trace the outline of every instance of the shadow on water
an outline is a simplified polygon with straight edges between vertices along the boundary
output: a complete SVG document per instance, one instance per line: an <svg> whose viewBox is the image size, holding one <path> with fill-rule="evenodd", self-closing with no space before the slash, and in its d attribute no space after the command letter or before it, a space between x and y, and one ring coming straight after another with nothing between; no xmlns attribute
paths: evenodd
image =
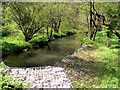
<svg viewBox="0 0 120 90"><path fill-rule="evenodd" d="M66 37L55 40L49 43L49 45L44 47L45 48L39 49L35 49L28 51L15 55L10 55L3 59L4 63L9 66L12 67L30 67L45 66L51 65L51 66L57 63L58 62L59 62L67 55L73 53L73 51L79 48L80 47L79 40L76 40L74 36L68 36L70 37Z"/></svg>

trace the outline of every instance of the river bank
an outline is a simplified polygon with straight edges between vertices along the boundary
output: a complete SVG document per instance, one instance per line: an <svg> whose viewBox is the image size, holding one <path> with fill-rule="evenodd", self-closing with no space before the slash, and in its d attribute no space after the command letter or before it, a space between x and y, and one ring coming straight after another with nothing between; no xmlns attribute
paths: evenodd
<svg viewBox="0 0 120 90"><path fill-rule="evenodd" d="M5 76L10 75L12 77L12 81L15 81L16 80L16 76L17 78L18 76L17 81L18 82L22 81L22 83L26 83L26 81L28 81L27 88L70 88L68 89L73 88L72 83L71 85L71 80L69 80L69 78L66 74L64 68L60 67L55 66L57 65L57 64L54 66L49 66L41 67L37 67L21 68L13 67L9 67L5 65L3 66L6 68L2 68L0 69L3 75L4 74ZM91 46L87 46L83 47L75 51L74 52L72 55L69 55L64 58L73 58L77 55L76 54L82 50L86 50L93 49L93 47ZM11 86L16 87L11 84L8 86ZM65 59L61 60L64 61L64 60ZM74 57L73 56L74 54Z"/></svg>
<svg viewBox="0 0 120 90"><path fill-rule="evenodd" d="M77 50L72 54L65 57L62 61L62 62L56 64L56 66L63 67L69 78L72 82L73 87L76 88L116 88L120 87L118 85L119 82L118 79L118 75L120 75L120 73L118 71L118 61L119 63L118 54L118 49L116 48L112 48L112 49L105 46L99 46L99 48L97 48L86 46L88 47L83 47Z"/></svg>
<svg viewBox="0 0 120 90"><path fill-rule="evenodd" d="M47 37L42 38L44 37L40 38L42 37L37 37L36 39L36 37L31 40L32 41L27 42L23 41L25 40L20 38L22 37L23 39L23 36L19 36L19 35L14 37L14 36L3 37L3 41L1 38L0 42L2 42L2 46L0 48L2 48L2 58L4 58L9 55L19 54L20 53L34 49L45 48L43 47L48 46L48 43L53 41L54 40L65 37L70 36L75 34L77 33L72 31L68 31L64 33L54 34L53 35L52 40L49 40L49 42Z"/></svg>
<svg viewBox="0 0 120 90"><path fill-rule="evenodd" d="M10 76L11 75L13 77L16 75L18 75L20 79L17 80L20 80L21 78L21 81L25 82L25 80L28 80L29 82L28 86L34 88L57 88L98 88L118 88L118 79L117 75L119 75L118 70L117 61L118 49L111 49L106 47L102 47L96 48L93 46L84 46L74 51L71 55L67 55L62 61L57 63L53 66L40 67L24 68L12 68L0 69L3 70L5 73L6 71L6 70L11 72ZM31 85L30 83L31 81Z"/></svg>
<svg viewBox="0 0 120 90"><path fill-rule="evenodd" d="M14 55L10 55L7 57L3 59L4 63L9 66L12 67L33 67L46 66L50 65L51 66L55 66L53 65L57 62L60 62L63 58L69 54L71 54L75 50L80 47L80 44L78 38L77 40L75 36L67 36L69 37L60 38L53 41L49 43L49 47L47 46L46 46L43 48L35 49L31 49L33 50L28 51L18 54ZM16 59L17 57L17 61Z"/></svg>

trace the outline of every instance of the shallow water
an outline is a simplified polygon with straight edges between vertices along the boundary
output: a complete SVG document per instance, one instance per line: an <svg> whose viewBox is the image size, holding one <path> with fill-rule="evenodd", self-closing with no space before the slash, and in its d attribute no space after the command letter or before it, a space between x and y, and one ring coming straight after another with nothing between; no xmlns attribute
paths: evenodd
<svg viewBox="0 0 120 90"><path fill-rule="evenodd" d="M3 60L6 65L13 67L30 67L45 66L51 65L51 66L58 62L60 62L65 56L74 52L74 50L78 49L80 47L79 40L75 39L75 37L73 36L69 36L67 37L62 38L58 39L57 39L49 43L49 49L48 46L43 47L45 48L39 49L35 49L25 52L22 53L17 55L10 55L5 58L3 59L5 60Z"/></svg>

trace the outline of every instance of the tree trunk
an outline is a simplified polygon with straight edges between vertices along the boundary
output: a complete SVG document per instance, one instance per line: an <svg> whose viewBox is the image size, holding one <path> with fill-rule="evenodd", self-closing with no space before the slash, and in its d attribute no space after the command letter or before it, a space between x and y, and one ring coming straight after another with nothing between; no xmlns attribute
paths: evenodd
<svg viewBox="0 0 120 90"><path fill-rule="evenodd" d="M61 23L61 18L57 21L52 22L54 23L53 29L54 27L54 32L58 33L59 32L59 28Z"/></svg>
<svg viewBox="0 0 120 90"><path fill-rule="evenodd" d="M54 27L53 25L54 31L54 32L58 33L57 27L57 23L58 22L54 21Z"/></svg>
<svg viewBox="0 0 120 90"><path fill-rule="evenodd" d="M51 26L50 35L47 42L46 43L47 45L49 41L50 42L52 39L52 35L53 31Z"/></svg>
<svg viewBox="0 0 120 90"><path fill-rule="evenodd" d="M95 41L95 39L97 32L97 28L94 32L93 39L91 40Z"/></svg>
<svg viewBox="0 0 120 90"><path fill-rule="evenodd" d="M116 30L114 33L118 38L118 42L120 42L120 35Z"/></svg>
<svg viewBox="0 0 120 90"><path fill-rule="evenodd" d="M47 37L49 37L48 26L47 26L46 30L47 28Z"/></svg>
<svg viewBox="0 0 120 90"><path fill-rule="evenodd" d="M59 30L61 23L61 17L58 22L57 28L57 32L58 34Z"/></svg>
<svg viewBox="0 0 120 90"><path fill-rule="evenodd" d="M50 34L48 42L52 40L53 28L53 24L51 27Z"/></svg>
<svg viewBox="0 0 120 90"><path fill-rule="evenodd" d="M90 30L89 24L88 13L87 8L86 11L86 23L88 28L88 32L87 32L86 36L89 36L89 33L88 33Z"/></svg>
<svg viewBox="0 0 120 90"><path fill-rule="evenodd" d="M26 35L25 36L25 41L27 42L33 38Z"/></svg>
<svg viewBox="0 0 120 90"><path fill-rule="evenodd" d="M93 35L93 31L92 18L92 2L90 0L90 39L92 39Z"/></svg>
<svg viewBox="0 0 120 90"><path fill-rule="evenodd" d="M90 4L90 28L89 26L90 30L90 39L94 41L95 40L96 34L98 30L99 23L98 23L100 18L97 14L97 10L96 12L94 5L94 1L91 1Z"/></svg>

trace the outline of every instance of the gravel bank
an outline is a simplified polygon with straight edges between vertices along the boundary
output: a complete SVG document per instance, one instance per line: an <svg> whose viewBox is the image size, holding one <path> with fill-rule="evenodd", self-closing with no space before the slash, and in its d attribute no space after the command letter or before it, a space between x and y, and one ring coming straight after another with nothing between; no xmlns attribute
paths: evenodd
<svg viewBox="0 0 120 90"><path fill-rule="evenodd" d="M64 69L60 67L47 66L45 67L39 67L23 68L10 68L4 69L4 71L8 71L9 69L10 73L11 77L12 75L13 81L16 76L17 75L21 81L22 79L23 83L24 81L28 81L31 83L28 86L28 88L72 88L71 82L68 78L65 72L64 73Z"/></svg>

